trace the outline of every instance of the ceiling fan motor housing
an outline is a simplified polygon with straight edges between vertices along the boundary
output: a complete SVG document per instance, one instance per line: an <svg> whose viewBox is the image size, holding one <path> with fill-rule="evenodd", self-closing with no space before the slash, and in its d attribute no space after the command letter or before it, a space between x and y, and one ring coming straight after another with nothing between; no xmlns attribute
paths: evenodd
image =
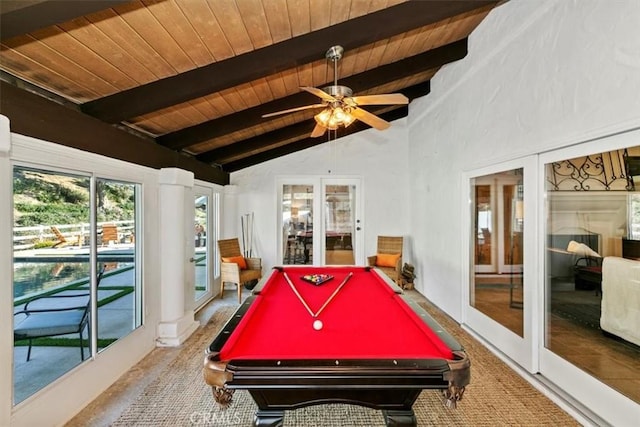
<svg viewBox="0 0 640 427"><path fill-rule="evenodd" d="M345 86L339 85L333 85L322 88L323 91L337 99L342 99L346 97L351 97L353 93L351 88Z"/></svg>

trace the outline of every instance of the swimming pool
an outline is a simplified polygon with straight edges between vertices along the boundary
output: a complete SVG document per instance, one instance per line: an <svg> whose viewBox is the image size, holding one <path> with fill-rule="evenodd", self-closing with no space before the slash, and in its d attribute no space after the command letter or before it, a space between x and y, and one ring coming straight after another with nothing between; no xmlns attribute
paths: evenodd
<svg viewBox="0 0 640 427"><path fill-rule="evenodd" d="M89 281L90 271L90 262L15 262L13 272L13 290L14 300L33 294L41 293L49 290L68 285L74 282L84 280Z"/></svg>

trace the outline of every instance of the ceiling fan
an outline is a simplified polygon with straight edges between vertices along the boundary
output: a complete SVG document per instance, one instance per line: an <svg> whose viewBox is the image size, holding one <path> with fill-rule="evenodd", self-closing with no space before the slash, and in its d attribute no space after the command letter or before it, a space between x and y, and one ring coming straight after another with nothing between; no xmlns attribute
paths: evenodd
<svg viewBox="0 0 640 427"><path fill-rule="evenodd" d="M400 93L358 96L352 96L353 92L349 87L337 85L337 63L342 57L344 48L338 45L330 48L326 53L325 57L334 63L334 84L321 89L305 86L300 88L320 98L323 102L266 114L261 117L265 118L315 108L325 108L314 116L316 123L310 137L320 137L328 130L335 130L340 126L347 127L357 119L378 130L383 130L389 127L390 123L371 113L358 107L362 105L385 105L408 104L408 98Z"/></svg>

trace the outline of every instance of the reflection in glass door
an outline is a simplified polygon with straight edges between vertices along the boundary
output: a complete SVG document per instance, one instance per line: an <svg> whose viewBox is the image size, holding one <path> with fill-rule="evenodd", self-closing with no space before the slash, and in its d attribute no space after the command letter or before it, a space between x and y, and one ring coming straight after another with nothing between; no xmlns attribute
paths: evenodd
<svg viewBox="0 0 640 427"><path fill-rule="evenodd" d="M356 185L344 185L328 184L324 186L324 205L325 213L324 223L325 265L355 265L353 233L355 229L355 211L356 189Z"/></svg>
<svg viewBox="0 0 640 427"><path fill-rule="evenodd" d="M522 240L524 220L523 203L522 168L481 177L475 178L472 191L475 196L473 238L475 242L473 288L470 301L470 305L519 335L523 336L522 254Z"/></svg>
<svg viewBox="0 0 640 427"><path fill-rule="evenodd" d="M495 248L492 244L492 235L495 228L493 224L494 218L492 212L492 208L494 204L493 199L492 185L484 185L479 183L474 186L475 192L475 245L475 266L476 272L495 272L493 252Z"/></svg>
<svg viewBox="0 0 640 427"><path fill-rule="evenodd" d="M314 186L303 184L298 185L292 184L284 184L282 187L282 202L283 264L287 265L298 264L313 264L313 212Z"/></svg>
<svg viewBox="0 0 640 427"><path fill-rule="evenodd" d="M640 154L640 146L621 147L615 139L635 144L639 136L622 134L589 144L583 144L541 156L544 172L545 227L544 231L544 307L543 336L540 343L540 372L580 402L605 418L607 425L636 425L640 408L640 323L632 318L640 306L640 287L637 282L640 254L640 237L637 233L640 222L640 206L638 202L638 176L632 169ZM595 384L587 388L583 384Z"/></svg>

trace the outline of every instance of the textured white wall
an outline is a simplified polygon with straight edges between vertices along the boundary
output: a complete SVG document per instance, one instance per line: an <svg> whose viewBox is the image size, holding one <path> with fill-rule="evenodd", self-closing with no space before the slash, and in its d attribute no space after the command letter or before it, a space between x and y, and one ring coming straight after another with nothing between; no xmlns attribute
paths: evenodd
<svg viewBox="0 0 640 427"><path fill-rule="evenodd" d="M640 25L640 3L635 0L602 1L598 0L567 1L563 0L532 1L512 0L493 10L470 37L468 57L445 67L432 80L430 94L411 105L409 119L409 167L412 171L411 190L412 228L419 287L424 294L455 318L460 319L463 281L462 254L463 247L462 216L462 195L468 183L462 181L462 173L478 167L537 153L640 126L640 40L637 29Z"/></svg>
<svg viewBox="0 0 640 427"><path fill-rule="evenodd" d="M278 232L276 179L280 176L298 175L308 177L322 176L357 177L362 179L364 195L364 212L365 256L375 254L377 234L410 235L408 201L411 196L409 192L409 181L413 171L408 170L407 137L406 119L401 119L393 122L390 128L382 132L371 129L260 164L231 174L230 183L237 186L237 231L240 238L240 215L253 212L255 216L255 227L254 248L263 259L264 271L268 271L276 263L278 251L277 242ZM411 246L405 243L405 250ZM405 258L410 259L409 252Z"/></svg>

